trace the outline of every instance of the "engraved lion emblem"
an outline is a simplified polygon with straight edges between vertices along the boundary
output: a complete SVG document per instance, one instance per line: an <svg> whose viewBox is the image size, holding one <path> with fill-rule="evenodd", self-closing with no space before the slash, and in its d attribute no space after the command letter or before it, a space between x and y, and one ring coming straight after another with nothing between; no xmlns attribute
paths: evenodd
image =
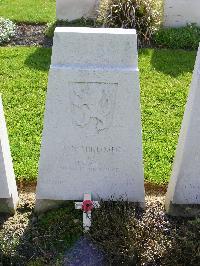
<svg viewBox="0 0 200 266"><path fill-rule="evenodd" d="M113 119L114 108L115 106L116 90L117 84L97 83L73 83L72 89L70 91L71 108L72 114L73 124L81 128L88 128L98 133L110 127Z"/></svg>

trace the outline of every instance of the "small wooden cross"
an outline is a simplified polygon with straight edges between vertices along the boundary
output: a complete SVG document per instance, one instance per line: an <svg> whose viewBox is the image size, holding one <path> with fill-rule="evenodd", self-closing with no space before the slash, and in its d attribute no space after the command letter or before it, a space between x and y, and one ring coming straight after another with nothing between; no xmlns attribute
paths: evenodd
<svg viewBox="0 0 200 266"><path fill-rule="evenodd" d="M77 209L81 209L83 212L83 228L85 232L89 231L89 230L91 226L91 217L92 209L95 208L99 208L100 205L98 201L92 201L91 193L85 193L83 202L75 202L75 208Z"/></svg>

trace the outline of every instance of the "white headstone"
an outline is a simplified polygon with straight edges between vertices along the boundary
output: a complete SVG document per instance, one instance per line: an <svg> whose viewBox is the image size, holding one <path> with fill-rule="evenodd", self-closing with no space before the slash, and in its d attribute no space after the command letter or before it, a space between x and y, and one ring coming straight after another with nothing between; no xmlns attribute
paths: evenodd
<svg viewBox="0 0 200 266"><path fill-rule="evenodd" d="M171 179L168 188L166 199L166 209L169 214L176 215L181 215L190 216L200 214L200 48L199 48L192 80L191 87L182 124L180 135L175 158L173 168Z"/></svg>
<svg viewBox="0 0 200 266"><path fill-rule="evenodd" d="M62 20L66 20L71 21L82 18L82 17L87 18L93 18L96 16L98 5L99 0L56 0L56 11L57 19Z"/></svg>
<svg viewBox="0 0 200 266"><path fill-rule="evenodd" d="M117 199L124 197L130 201L144 204L144 188L142 156L142 146L140 104L140 94L138 73L137 38L135 30L122 29L66 28L55 29L51 66L49 76L46 107L41 152L36 200L36 211L43 210L55 202L48 200L82 200L85 191L91 191L94 200L102 199L106 200L113 196Z"/></svg>
<svg viewBox="0 0 200 266"><path fill-rule="evenodd" d="M185 26L188 24L194 23L200 26L200 0L165 0L164 3L164 26L167 27L180 27Z"/></svg>
<svg viewBox="0 0 200 266"><path fill-rule="evenodd" d="M5 119L3 109L2 100L0 96L0 212L8 212L13 213L16 207L18 200L18 196L15 178L12 162L9 144L7 132Z"/></svg>

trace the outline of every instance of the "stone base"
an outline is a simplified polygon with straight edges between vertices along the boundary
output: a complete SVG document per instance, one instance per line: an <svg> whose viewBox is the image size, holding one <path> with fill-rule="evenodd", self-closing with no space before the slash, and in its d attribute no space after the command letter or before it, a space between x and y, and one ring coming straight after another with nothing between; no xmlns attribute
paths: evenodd
<svg viewBox="0 0 200 266"><path fill-rule="evenodd" d="M66 200L59 200L41 199L37 199L36 202L34 212L38 215L44 213L53 209L54 209L65 206L67 202L70 202ZM133 201L134 206L138 208L145 209L145 202L138 202L134 203Z"/></svg>
<svg viewBox="0 0 200 266"><path fill-rule="evenodd" d="M0 213L7 213L14 214L17 206L17 202L14 202L13 198L0 198Z"/></svg>
<svg viewBox="0 0 200 266"><path fill-rule="evenodd" d="M166 211L168 215L174 216L191 217L200 217L200 204L173 204L171 201L169 205L170 206L166 206Z"/></svg>

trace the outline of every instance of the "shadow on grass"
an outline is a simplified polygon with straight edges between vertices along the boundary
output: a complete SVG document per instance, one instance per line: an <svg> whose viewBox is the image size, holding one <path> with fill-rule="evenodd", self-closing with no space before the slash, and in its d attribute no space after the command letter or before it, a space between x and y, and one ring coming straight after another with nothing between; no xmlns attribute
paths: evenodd
<svg viewBox="0 0 200 266"><path fill-rule="evenodd" d="M6 266L9 265L49 265L62 265L63 257L64 254L71 246L82 234L82 227L81 222L82 218L81 213L74 209L74 202L69 202L63 207L56 210L53 210L38 217L34 216L33 210L34 204L30 206L25 202L19 206L16 214L10 222L6 224L4 222L4 229L0 231L0 265Z"/></svg>
<svg viewBox="0 0 200 266"><path fill-rule="evenodd" d="M171 77L177 77L182 74L187 72L192 73L194 68L196 53L197 52L191 51L178 50L162 49L154 49L151 59L151 63L152 67L156 69L158 71L170 76ZM143 49L142 53L148 52L144 50Z"/></svg>
<svg viewBox="0 0 200 266"><path fill-rule="evenodd" d="M192 51L177 50L161 49L154 49L152 55L151 60L151 64L156 70L172 77L176 77L182 74L187 72L192 73L194 67L196 52ZM35 49L35 51L25 60L25 64L30 68L43 71L48 71L49 69L51 57L51 48L42 48L40 47ZM150 50L146 49L141 49L139 54L148 54Z"/></svg>
<svg viewBox="0 0 200 266"><path fill-rule="evenodd" d="M38 70L47 72L49 70L51 58L51 48L47 48L37 47L34 52L29 56L27 58L25 61L25 66L26 64L29 68Z"/></svg>

